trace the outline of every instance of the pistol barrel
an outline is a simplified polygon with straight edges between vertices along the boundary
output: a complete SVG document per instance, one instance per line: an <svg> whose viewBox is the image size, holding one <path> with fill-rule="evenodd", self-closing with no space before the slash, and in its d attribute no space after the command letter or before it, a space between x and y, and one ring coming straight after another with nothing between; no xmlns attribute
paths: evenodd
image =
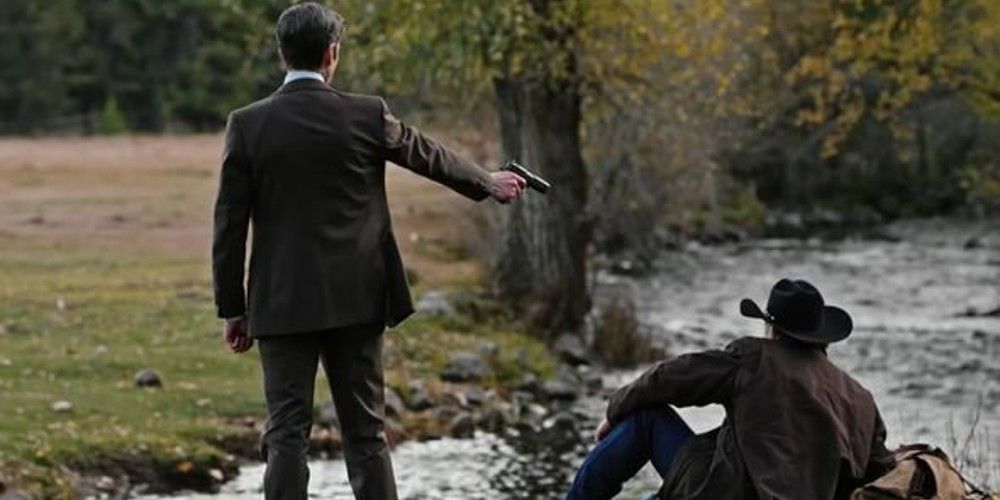
<svg viewBox="0 0 1000 500"><path fill-rule="evenodd" d="M549 182L514 161L509 161L500 169L512 172L525 179L529 187L542 194L545 194L551 186Z"/></svg>

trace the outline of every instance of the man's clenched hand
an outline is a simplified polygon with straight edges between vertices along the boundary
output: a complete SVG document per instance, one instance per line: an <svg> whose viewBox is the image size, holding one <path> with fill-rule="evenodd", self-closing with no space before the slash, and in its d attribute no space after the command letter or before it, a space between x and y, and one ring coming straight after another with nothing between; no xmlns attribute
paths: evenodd
<svg viewBox="0 0 1000 500"><path fill-rule="evenodd" d="M236 319L226 320L223 329L223 335L224 339L234 353L241 353L247 351L252 347L254 342L252 337L250 336L247 321L245 317Z"/></svg>
<svg viewBox="0 0 1000 500"><path fill-rule="evenodd" d="M492 198L500 203L505 204L517 199L522 195L528 184L525 179L514 173L506 171L497 171L490 174L491 178L489 187L489 191Z"/></svg>

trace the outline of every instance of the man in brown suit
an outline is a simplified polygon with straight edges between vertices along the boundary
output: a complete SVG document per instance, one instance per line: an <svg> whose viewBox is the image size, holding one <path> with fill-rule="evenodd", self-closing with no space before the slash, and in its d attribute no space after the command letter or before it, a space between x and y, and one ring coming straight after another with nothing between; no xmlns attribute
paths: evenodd
<svg viewBox="0 0 1000 500"><path fill-rule="evenodd" d="M307 442L312 421L315 374L320 360L326 370L343 437L344 453L351 485L357 498L377 500L396 499L397 493L383 430L384 386L381 358L383 329L403 321L413 310L404 270L391 227L385 192L385 162L390 161L443 184L476 201L491 197L504 204L521 196L526 181L511 172L487 172L396 119L379 97L343 93L328 85L337 67L343 24L341 16L315 3L303 3L285 10L276 26L281 58L288 71L284 84L271 96L231 113L227 124L215 218L213 269L218 316L225 318L224 337L234 352L247 351L258 339L269 419L261 444L267 463L263 489L268 499L306 499L309 473L306 463ZM253 230L248 287L244 289L246 242L250 220Z"/></svg>
<svg viewBox="0 0 1000 500"><path fill-rule="evenodd" d="M861 385L827 359L826 345L845 339L853 329L850 316L840 308L826 306L818 290L806 281L783 279L773 287L765 313L749 298L740 303L742 314L766 321L766 338L740 338L723 350L712 350L685 355L658 364L611 396L606 419L597 430L598 443L580 468L567 499L609 499L619 492L622 484L650 460L665 482L658 496L663 499L743 500L747 499L816 500L845 499L857 487L884 474L894 466L893 456L885 447L886 431L873 398ZM721 427L697 437L668 405L699 406L712 403L724 405L727 417Z"/></svg>

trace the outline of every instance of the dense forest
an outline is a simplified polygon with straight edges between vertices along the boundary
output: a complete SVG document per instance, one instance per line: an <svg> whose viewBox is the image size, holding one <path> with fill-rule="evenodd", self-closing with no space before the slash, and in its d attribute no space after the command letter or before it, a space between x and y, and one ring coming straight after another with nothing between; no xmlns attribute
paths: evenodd
<svg viewBox="0 0 1000 500"><path fill-rule="evenodd" d="M547 242L525 240L532 232L508 237L506 255L518 256L506 268L564 280L580 274L584 248L593 238L602 249L654 247L663 243L657 230L716 232L732 227L755 230L779 207L815 218L863 220L996 208L1000 190L1000 1L983 0L343 0L325 2L348 18L348 30L337 85L352 91L385 93L399 110L422 123L483 123L482 110L490 113L504 155L524 159L563 184L558 194L513 211L520 225L560 227ZM289 0L8 0L0 3L0 133L28 135L55 134L178 133L219 130L229 110L272 92L281 79L271 25ZM520 261L544 254L539 244L569 251L559 264ZM584 305L568 303L568 316L578 316Z"/></svg>

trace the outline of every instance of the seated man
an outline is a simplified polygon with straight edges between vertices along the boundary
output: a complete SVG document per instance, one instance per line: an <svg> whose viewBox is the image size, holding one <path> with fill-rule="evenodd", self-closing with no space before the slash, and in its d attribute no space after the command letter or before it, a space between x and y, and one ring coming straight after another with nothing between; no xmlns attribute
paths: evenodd
<svg viewBox="0 0 1000 500"><path fill-rule="evenodd" d="M846 339L852 330L852 319L843 309L825 305L819 291L808 282L783 279L772 288L765 313L755 302L745 298L740 305L742 315L766 321L766 338L740 338L724 349L687 354L658 364L612 395L605 420L597 430L597 444L579 469L567 499L609 499L619 492L622 485L650 460L665 482L658 495L664 499L780 499L793 500L846 499L855 488L886 473L894 464L893 455L885 448L885 428L871 393L826 358L826 345ZM713 403L724 405L727 416L721 427L703 435L694 435L681 418L667 405L698 406Z"/></svg>

